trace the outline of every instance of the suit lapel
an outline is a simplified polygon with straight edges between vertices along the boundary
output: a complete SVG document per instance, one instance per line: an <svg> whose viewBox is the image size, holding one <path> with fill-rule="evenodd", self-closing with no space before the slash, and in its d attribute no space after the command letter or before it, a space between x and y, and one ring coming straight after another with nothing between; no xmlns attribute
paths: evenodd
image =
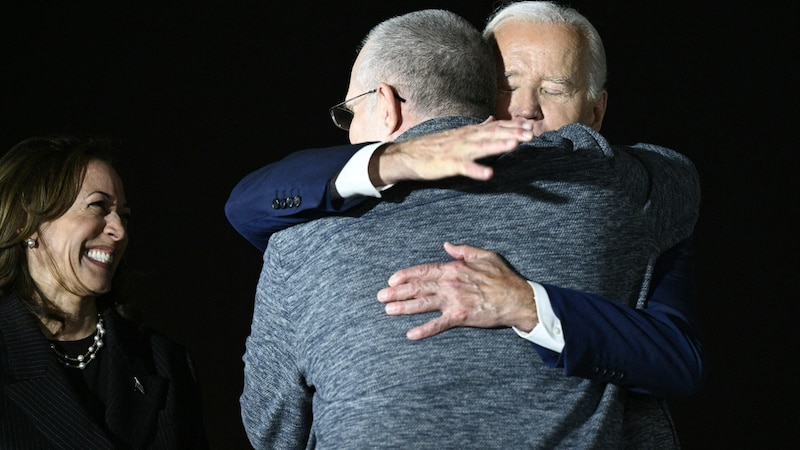
<svg viewBox="0 0 800 450"><path fill-rule="evenodd" d="M0 326L8 350L9 364L14 381L2 387L6 396L20 408L39 431L46 437L58 445L70 448L113 448L113 443L85 411L57 360L53 357L47 341L39 329L34 317L29 313L18 299L10 298L0 304Z"/></svg>
<svg viewBox="0 0 800 450"><path fill-rule="evenodd" d="M151 436L157 423L157 416L161 406L166 401L165 396L167 385L166 379L157 375L150 375L153 370L146 370L143 360L149 350L149 345L141 345L137 335L130 330L110 313L103 316L109 330L107 334L111 360L109 374L106 413L106 421L110 429L124 442L134 448L140 448L145 439Z"/></svg>

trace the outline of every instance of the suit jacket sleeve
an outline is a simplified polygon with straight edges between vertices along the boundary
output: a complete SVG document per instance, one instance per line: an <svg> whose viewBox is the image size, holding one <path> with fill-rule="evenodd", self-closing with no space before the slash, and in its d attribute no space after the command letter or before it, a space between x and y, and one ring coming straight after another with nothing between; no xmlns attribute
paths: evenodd
<svg viewBox="0 0 800 450"><path fill-rule="evenodd" d="M247 175L233 189L225 206L225 214L233 228L261 251L266 249L268 240L272 233L283 229L337 212L340 208L332 203L330 187L330 181L344 166L347 162L363 145L359 144L306 150L295 152L280 160L267 165ZM348 206L354 206L357 202L348 202Z"/></svg>
<svg viewBox="0 0 800 450"><path fill-rule="evenodd" d="M701 387L705 371L701 336L694 317L694 290L691 248L687 240L660 256L655 266L653 289L644 308L636 309L603 297L545 284L555 313L561 318L565 340L564 351L559 354L533 344L548 366L563 367L565 376L576 376L623 386L633 391L652 394L664 398L686 398L695 395Z"/></svg>

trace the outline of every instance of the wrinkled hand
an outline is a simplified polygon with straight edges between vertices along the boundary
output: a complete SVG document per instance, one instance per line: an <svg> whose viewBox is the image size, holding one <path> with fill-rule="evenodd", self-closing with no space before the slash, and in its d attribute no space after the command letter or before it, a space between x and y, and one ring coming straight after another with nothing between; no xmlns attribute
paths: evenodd
<svg viewBox="0 0 800 450"><path fill-rule="evenodd" d="M479 180L488 180L493 176L492 168L474 162L485 157L506 153L514 149L522 142L533 139L532 121L520 118L509 120L497 120L490 117L480 124L466 126L391 144L387 146L378 159L377 175L384 184L391 184L404 180L435 180L460 175Z"/></svg>
<svg viewBox="0 0 800 450"><path fill-rule="evenodd" d="M531 331L538 321L533 291L527 281L511 269L503 258L493 252L466 245L456 246L445 242L444 249L456 260L448 263L430 263L403 269L392 275L389 280L389 287L378 291L378 301L386 304L385 310L388 315L402 315L441 311L442 315L408 331L406 335L411 340L424 339L454 327L494 328L515 326L524 331Z"/></svg>

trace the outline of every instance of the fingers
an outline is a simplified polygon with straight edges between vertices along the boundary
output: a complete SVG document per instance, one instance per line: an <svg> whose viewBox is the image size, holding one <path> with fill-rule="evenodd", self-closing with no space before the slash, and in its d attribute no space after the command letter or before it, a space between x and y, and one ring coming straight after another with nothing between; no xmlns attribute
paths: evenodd
<svg viewBox="0 0 800 450"><path fill-rule="evenodd" d="M441 320L437 318L417 327L408 330L406 334L407 339L412 340L421 340L438 334L450 328L445 326Z"/></svg>
<svg viewBox="0 0 800 450"><path fill-rule="evenodd" d="M409 340L419 340L427 338L464 324L463 316L461 319L448 312L443 312L442 315L427 322L419 326L413 328L407 331L406 336Z"/></svg>
<svg viewBox="0 0 800 450"><path fill-rule="evenodd" d="M467 245L455 245L445 241L444 246L444 250L453 258L457 260L464 260L464 248Z"/></svg>
<svg viewBox="0 0 800 450"><path fill-rule="evenodd" d="M388 281L389 286L397 286L407 282L412 279L423 280L435 279L441 275L443 263L429 263L403 269L398 271L391 276Z"/></svg>
<svg viewBox="0 0 800 450"><path fill-rule="evenodd" d="M522 306L528 309L532 298L527 281L512 272L502 258L494 252L469 245L456 245L445 241L443 248L454 260L446 263L432 263L415 266L400 270L389 278L389 287L380 290L377 295L378 301L384 304L386 315L409 315L439 311L442 315L406 332L408 339L417 340L432 336L454 327L475 326L480 328L515 325L519 299L524 300Z"/></svg>
<svg viewBox="0 0 800 450"><path fill-rule="evenodd" d="M377 296L378 301L382 303L396 302L424 298L435 294L439 288L436 282L436 275L432 275L430 270L424 270L417 272L418 268L410 268L398 272L391 277L389 281L389 287L379 290ZM422 276L416 276L415 273L425 274Z"/></svg>
<svg viewBox="0 0 800 450"><path fill-rule="evenodd" d="M441 310L441 307L436 300L430 297L421 297L405 301L393 302L387 303L384 308L387 315L411 315L437 311Z"/></svg>
<svg viewBox="0 0 800 450"><path fill-rule="evenodd" d="M400 284L396 286L380 289L377 296L379 302L383 303L398 302L414 299L421 294L419 290L410 284Z"/></svg>
<svg viewBox="0 0 800 450"><path fill-rule="evenodd" d="M514 119L509 120L499 121L499 125L503 127L510 126L516 128L520 128L526 130L533 130L535 121L531 119L521 118L523 117L519 117Z"/></svg>
<svg viewBox="0 0 800 450"><path fill-rule="evenodd" d="M455 245L445 241L444 246L445 251L452 257L457 260L472 260L484 257L489 257L495 254L490 251L464 244L460 245Z"/></svg>
<svg viewBox="0 0 800 450"><path fill-rule="evenodd" d="M387 315L408 315L439 311L442 307L433 299L428 297L418 298L419 299L388 303L385 306L385 311ZM447 312L443 312L442 316L431 320L424 324L411 329L406 334L407 338L411 340L420 340L434 335L453 327L453 325L448 325L449 321Z"/></svg>
<svg viewBox="0 0 800 450"><path fill-rule="evenodd" d="M498 126L503 127L519 128L527 130L532 130L534 126L534 120L521 117L505 120L498 120L494 121Z"/></svg>
<svg viewBox="0 0 800 450"><path fill-rule="evenodd" d="M445 311L442 315L427 322L411 329L406 332L406 337L410 340L421 340L435 335L455 327L458 325L454 318ZM422 311L426 313L430 311ZM388 308L391 305L387 305Z"/></svg>
<svg viewBox="0 0 800 450"><path fill-rule="evenodd" d="M492 178L493 174L493 168L485 166L469 161L468 161L463 165L464 176L480 181L486 181Z"/></svg>
<svg viewBox="0 0 800 450"><path fill-rule="evenodd" d="M413 281L418 282L420 286L425 282L436 281L442 279L449 263L430 263L410 267L400 270L391 275L388 281L390 288L399 287ZM444 249L454 260L472 260L485 257L494 257L496 253L466 244L456 245L445 241L444 245ZM401 294L410 295L416 294L417 291L411 292L409 286L404 286L404 291L399 292L395 289L384 289L379 292L379 300L384 297L385 301L392 301L400 299Z"/></svg>
<svg viewBox="0 0 800 450"><path fill-rule="evenodd" d="M475 162L483 158L502 154L514 150L521 142L533 139L533 132L529 123L521 119L498 121L491 118L481 124L468 126L390 144L378 157L378 172L380 179L389 185L404 180L435 180L457 175L461 175L483 181L491 178L493 174L492 169Z"/></svg>

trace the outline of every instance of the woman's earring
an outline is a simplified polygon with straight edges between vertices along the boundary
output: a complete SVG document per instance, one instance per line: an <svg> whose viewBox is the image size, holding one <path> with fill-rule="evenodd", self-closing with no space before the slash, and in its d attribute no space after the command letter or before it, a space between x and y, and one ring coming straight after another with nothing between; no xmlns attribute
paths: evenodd
<svg viewBox="0 0 800 450"><path fill-rule="evenodd" d="M31 238L29 238L26 240L26 244L28 248L32 249L37 247L38 245L37 241Z"/></svg>

